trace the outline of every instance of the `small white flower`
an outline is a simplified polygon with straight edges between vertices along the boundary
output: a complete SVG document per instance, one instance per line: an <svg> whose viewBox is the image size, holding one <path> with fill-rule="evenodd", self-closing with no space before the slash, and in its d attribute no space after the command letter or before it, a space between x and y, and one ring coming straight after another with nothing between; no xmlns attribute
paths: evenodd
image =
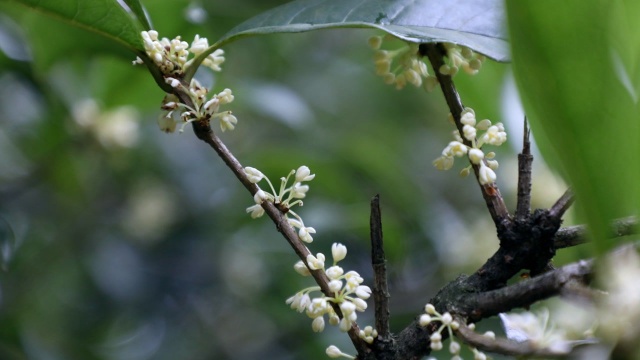
<svg viewBox="0 0 640 360"><path fill-rule="evenodd" d="M499 168L499 164L497 160L487 160L487 166L493 170L497 170Z"/></svg>
<svg viewBox="0 0 640 360"><path fill-rule="evenodd" d="M311 254L308 255L306 260L308 265L309 269L314 270L324 269L324 264L325 258L324 254L320 253L318 253L316 257Z"/></svg>
<svg viewBox="0 0 640 360"><path fill-rule="evenodd" d="M306 166L301 166L296 170L295 181L297 182L301 182L308 181L312 180L315 176L315 174L310 174L310 169Z"/></svg>
<svg viewBox="0 0 640 360"><path fill-rule="evenodd" d="M301 241L303 241L307 243L309 243L313 242L313 237L310 235L316 233L316 230L312 227L303 227L299 229L298 235Z"/></svg>
<svg viewBox="0 0 640 360"><path fill-rule="evenodd" d="M347 247L340 243L334 243L332 246L332 256L334 260L334 264L342 260L346 257L347 251Z"/></svg>
<svg viewBox="0 0 640 360"><path fill-rule="evenodd" d="M245 166L244 171L248 178L250 182L254 183L254 184L259 182L260 181L264 178L264 174L262 173L258 170L252 167L246 167Z"/></svg>
<svg viewBox="0 0 640 360"><path fill-rule="evenodd" d="M302 185L299 182L294 184L291 191L293 199L294 198L301 199L306 197L306 193L307 193L309 189L309 185Z"/></svg>
<svg viewBox="0 0 640 360"><path fill-rule="evenodd" d="M344 272L344 270L339 266L335 265L328 268L325 272L328 277L333 280L336 279L338 279Z"/></svg>
<svg viewBox="0 0 640 360"><path fill-rule="evenodd" d="M261 205L256 204L256 205L251 206L246 209L246 212L250 214L253 219L258 218L264 215L264 210Z"/></svg>
<svg viewBox="0 0 640 360"><path fill-rule="evenodd" d="M496 180L496 175L494 171L483 163L482 161L480 164L479 174L479 178L480 184L484 185L494 183Z"/></svg>
<svg viewBox="0 0 640 360"><path fill-rule="evenodd" d="M483 119L485 120L482 120L475 126L477 130L487 130L491 125L491 121L487 119Z"/></svg>
<svg viewBox="0 0 640 360"><path fill-rule="evenodd" d="M220 117L220 126L222 131L224 132L227 130L234 130L235 126L238 122L237 118L233 115L232 115L230 111L228 111L221 116Z"/></svg>
<svg viewBox="0 0 640 360"><path fill-rule="evenodd" d="M434 168L435 167L439 170L448 170L452 167L454 162L454 158L450 156L442 156L433 161Z"/></svg>
<svg viewBox="0 0 640 360"><path fill-rule="evenodd" d="M453 141L449 143L448 148L449 148L452 155L457 157L461 157L466 154L467 154L468 149L465 145L460 142L456 141ZM475 132L473 137L475 138Z"/></svg>
<svg viewBox="0 0 640 360"><path fill-rule="evenodd" d="M365 285L361 285L357 287L355 292L358 297L365 300L369 298L371 294L372 290L367 286Z"/></svg>
<svg viewBox="0 0 640 360"><path fill-rule="evenodd" d="M194 54L197 55L205 51L209 46L207 38L201 38L197 33L189 49L189 51Z"/></svg>
<svg viewBox="0 0 640 360"><path fill-rule="evenodd" d="M300 260L294 264L294 268L296 272L303 276L309 276L311 275L308 268L307 267L304 263L304 262Z"/></svg>
<svg viewBox="0 0 640 360"><path fill-rule="evenodd" d="M256 204L261 204L265 201L269 199L269 198L268 194L264 191L260 189L260 190L257 191L254 196L254 200Z"/></svg>
<svg viewBox="0 0 640 360"><path fill-rule="evenodd" d="M475 148L469 150L468 155L469 158L472 163L477 165L481 163L484 158L484 153L482 150Z"/></svg>

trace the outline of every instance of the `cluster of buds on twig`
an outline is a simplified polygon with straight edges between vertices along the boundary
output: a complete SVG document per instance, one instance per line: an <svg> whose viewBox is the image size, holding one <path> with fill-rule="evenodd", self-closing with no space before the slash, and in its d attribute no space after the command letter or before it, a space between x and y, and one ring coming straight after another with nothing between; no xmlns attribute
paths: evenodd
<svg viewBox="0 0 640 360"><path fill-rule="evenodd" d="M470 108L465 108L461 115L461 122L463 125L463 132L462 137L457 129L453 133L455 140L449 143L442 152L441 156L433 161L433 165L439 170L449 170L453 165L455 157L459 157L468 156L470 163L479 166L479 180L481 184L489 184L495 182L497 177L495 171L499 166L498 160L494 160L495 153L491 152L485 154L481 147L486 144L497 146L502 145L508 138L502 123L492 124L491 120L485 119L479 122L476 121L475 112ZM471 165L464 168L460 173L461 176L467 176L471 170ZM464 140L467 140L472 146L465 145ZM479 131L485 131L480 136ZM451 114L449 119L453 122Z"/></svg>
<svg viewBox="0 0 640 360"><path fill-rule="evenodd" d="M233 130L237 122L237 118L229 111L219 111L219 107L232 102L234 98L230 89L226 89L210 98L208 98L209 89L203 86L196 80L192 79L187 87L181 81L185 71L193 62L192 54L197 56L209 48L208 39L196 35L191 45L179 36L171 40L167 38L158 39L158 32L154 30L141 32L146 54L162 72L165 82L189 97L190 103L186 104L173 94L166 95L162 102L161 108L165 111L158 119L159 126L163 132L174 132L178 123L182 123L180 131L184 129L185 125L194 121L219 119L221 131ZM202 64L215 71L221 71L220 65L225 61L223 50L218 49L206 57ZM138 56L133 64L142 64L143 60Z"/></svg>

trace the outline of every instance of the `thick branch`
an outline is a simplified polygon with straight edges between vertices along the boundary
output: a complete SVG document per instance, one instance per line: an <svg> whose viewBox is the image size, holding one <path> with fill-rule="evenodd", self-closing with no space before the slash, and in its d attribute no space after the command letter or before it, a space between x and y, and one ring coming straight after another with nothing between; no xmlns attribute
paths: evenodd
<svg viewBox="0 0 640 360"><path fill-rule="evenodd" d="M468 315L470 321L474 322L515 308L528 306L538 301L560 294L568 288L572 288L577 283L583 285L589 283L593 269L593 261L582 260L562 267L533 278L500 289L474 294L465 294L458 303L460 312Z"/></svg>
<svg viewBox="0 0 640 360"><path fill-rule="evenodd" d="M522 151L518 156L518 178L517 203L515 217L516 221L523 222L528 218L530 213L531 189L532 167L533 157L530 151L530 132L525 117L524 124L523 147Z"/></svg>
<svg viewBox="0 0 640 360"><path fill-rule="evenodd" d="M372 257L372 265L374 273L374 281L373 296L375 307L375 313L376 329L382 338L388 338L390 333L389 326L389 299L390 295L388 291L386 267L386 262L383 245L383 238L380 207L379 204L379 195L376 195L371 202L370 231L371 235Z"/></svg>
<svg viewBox="0 0 640 360"><path fill-rule="evenodd" d="M432 43L420 45L419 51L421 55L427 56L434 70L436 76L439 82L447 104L456 124L459 133L463 135L463 125L460 121L461 113L464 109L458 93L452 80L451 76L441 74L438 69L444 64L443 57L444 52L439 44ZM480 184L479 177L479 165L472 164L476 179L481 189L482 194L492 218L495 224L498 225L504 220L509 218L509 214L503 199L497 186L495 183L484 185ZM463 138L464 144L470 147L472 146L471 142Z"/></svg>

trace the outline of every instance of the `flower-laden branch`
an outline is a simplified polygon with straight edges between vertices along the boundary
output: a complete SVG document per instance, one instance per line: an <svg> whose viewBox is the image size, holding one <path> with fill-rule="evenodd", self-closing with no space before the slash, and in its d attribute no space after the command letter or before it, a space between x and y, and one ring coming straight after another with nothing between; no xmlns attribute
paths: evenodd
<svg viewBox="0 0 640 360"><path fill-rule="evenodd" d="M330 324L339 325L340 329L348 334L359 354L368 351L368 346L378 334L370 325L361 331L356 323L356 311L364 311L367 307L366 300L372 291L361 283L365 280L355 271L345 272L337 263L346 256L346 247L336 243L331 249L335 264L327 269L324 268L325 257L321 252L314 256L302 242L312 243L314 228L305 226L301 217L290 208L301 204L310 186L301 184L314 178L308 167L302 166L283 177L278 192L269 179L257 169L250 167L243 167L209 126L212 119L219 119L221 131L234 130L238 119L228 111L220 112L218 107L232 102L234 98L230 89L208 98L209 89L203 86L195 79L191 79L187 85L184 81L185 73L189 69L194 59L189 59L191 53L202 54L208 47L207 39L196 36L191 46L177 37L171 41L166 38L158 39L158 32L152 31L142 33L147 57L153 61L155 67L160 70L166 83L170 85L173 92L164 97L161 108L167 112L159 118L160 129L171 133L181 121L181 132L186 124L192 124L196 136L212 148L253 196L256 204L247 209L253 218L267 214L301 260L293 268L304 276L312 275L317 285L300 291L286 302L293 308L313 318L312 327L314 331L322 331L324 327L324 315L328 316ZM222 50L216 50L205 58L202 64L218 72L224 59ZM272 192L261 190L257 183L265 179ZM322 294L312 299L309 294L317 290ZM145 61L139 57L132 63L141 65ZM292 175L294 180L292 186L287 185ZM179 118L173 115L181 111Z"/></svg>
<svg viewBox="0 0 640 360"><path fill-rule="evenodd" d="M488 125L484 120L475 125L475 114L470 110L464 107L452 80L451 71L447 71L447 65L444 60L444 54L448 53L441 44L428 43L419 45L419 55L427 56L433 68L437 69L436 76L441 88L458 132L463 135L461 139L463 144L469 149L468 153L474 174L479 184L484 198L493 221L497 225L509 217L509 213L498 188L495 183L495 175L491 167L497 166L484 159L485 155L479 148L485 143L495 144L499 145L506 140L506 134L503 136L504 130L498 125ZM485 134L478 143L474 142L476 130L487 129ZM453 154L457 156L456 150L452 149ZM438 71L442 68L446 71ZM475 126L475 130L471 129Z"/></svg>

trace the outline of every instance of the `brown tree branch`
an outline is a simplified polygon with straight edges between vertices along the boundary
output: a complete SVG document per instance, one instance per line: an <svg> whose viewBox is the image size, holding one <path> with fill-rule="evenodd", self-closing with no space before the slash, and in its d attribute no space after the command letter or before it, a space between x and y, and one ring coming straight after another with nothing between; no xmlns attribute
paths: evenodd
<svg viewBox="0 0 640 360"><path fill-rule="evenodd" d="M559 229L554 238L554 245L556 249L565 248L582 244L587 241L587 230L585 225L576 225ZM612 237L618 237L636 234L638 233L638 220L635 216L617 220L612 223Z"/></svg>
<svg viewBox="0 0 640 360"><path fill-rule="evenodd" d="M451 76L441 74L438 69L444 64L443 57L445 53L441 45L434 43L420 44L419 51L420 55L427 56L434 70L436 76L439 82L447 104L452 115L459 133L463 135L463 124L460 122L461 114L464 108L458 93L452 80ZM471 164L473 168L476 179L481 189L482 194L492 218L496 225L509 218L509 213L498 188L495 183L482 185L479 180L479 165ZM463 137L464 144L470 147L472 146L471 142Z"/></svg>
<svg viewBox="0 0 640 360"><path fill-rule="evenodd" d="M503 355L518 356L532 356L549 358L552 357L562 357L568 355L554 352L544 348L540 349L535 347L529 342L517 342L503 338L492 338L475 332L465 324L462 319L458 318L460 326L456 332L456 336L465 343L483 351L498 353Z"/></svg>
<svg viewBox="0 0 640 360"><path fill-rule="evenodd" d="M250 181L245 173L241 164L222 142L213 132L210 127L209 121L204 120L192 122L195 135L215 150L218 155L232 172L253 196L258 190L258 186ZM289 223L281 210L276 207L272 202L265 201L261 204L266 213L272 220L275 224L277 229L284 237L301 260L309 267L306 259L310 253L306 246L301 242L295 230ZM355 322L347 333L359 354L362 354L370 351L367 343L359 337L360 330ZM311 275L320 287L322 292L328 297L332 297L333 295L328 286L329 280L324 271L320 270L310 270ZM337 304L331 303L335 312L342 318L342 312Z"/></svg>
<svg viewBox="0 0 640 360"><path fill-rule="evenodd" d="M389 324L389 318L390 314L389 307L389 293L387 283L386 260L383 245L383 235L379 199L379 195L376 195L371 202L370 230L371 236L372 256L372 264L374 275L374 281L373 296L375 311L376 330L382 339L388 338L390 333Z"/></svg>
<svg viewBox="0 0 640 360"><path fill-rule="evenodd" d="M574 201L574 195L570 188L565 191L565 192L556 202L549 210L550 216L560 219L568 209L572 205Z"/></svg>

